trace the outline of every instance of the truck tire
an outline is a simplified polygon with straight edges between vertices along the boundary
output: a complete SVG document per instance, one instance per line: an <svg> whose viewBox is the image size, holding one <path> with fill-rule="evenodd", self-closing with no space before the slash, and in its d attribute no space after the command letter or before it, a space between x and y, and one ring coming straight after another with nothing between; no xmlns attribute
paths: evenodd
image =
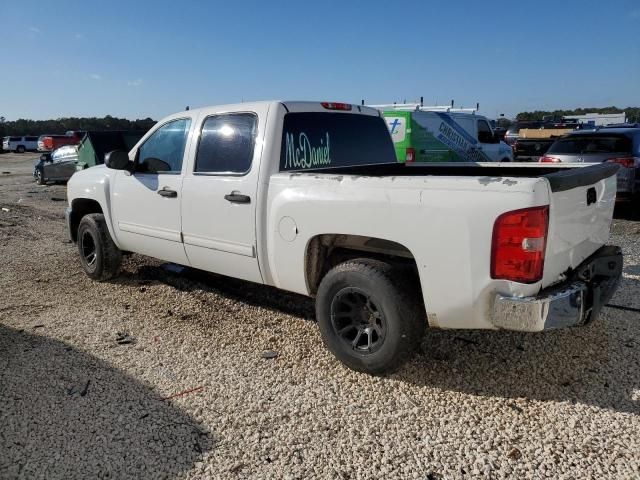
<svg viewBox="0 0 640 480"><path fill-rule="evenodd" d="M19 145L16 150L16 152L21 154L25 152L26 149L25 148L23 145Z"/></svg>
<svg viewBox="0 0 640 480"><path fill-rule="evenodd" d="M338 359L351 369L371 374L389 373L401 366L417 349L425 331L426 319L421 298L417 292L399 275L399 271L387 263L370 259L355 259L337 265L326 274L319 285L316 301L316 315L324 344Z"/></svg>
<svg viewBox="0 0 640 480"><path fill-rule="evenodd" d="M78 229L77 242L80 255L80 261L83 269L88 276L94 280L103 281L108 280L114 277L118 274L122 260L122 254L113 241L107 227L103 214L87 214L81 220Z"/></svg>

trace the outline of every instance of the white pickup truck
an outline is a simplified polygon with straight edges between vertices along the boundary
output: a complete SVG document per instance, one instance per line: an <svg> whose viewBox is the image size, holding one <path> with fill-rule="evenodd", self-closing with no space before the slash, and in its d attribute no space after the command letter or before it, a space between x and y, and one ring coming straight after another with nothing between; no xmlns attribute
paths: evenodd
<svg viewBox="0 0 640 480"><path fill-rule="evenodd" d="M371 373L391 372L415 351L427 327L457 329L500 329L530 331L581 325L594 319L613 293L621 275L622 257L618 247L607 246L616 192L616 165L604 164L578 168L554 165L479 164L407 165L396 163L394 147L384 120L376 109L349 104L275 101L201 108L178 113L160 121L130 152L114 151L106 155L105 164L76 173L68 184L67 224L72 241L77 242L82 266L91 279L106 280L118 274L123 252L135 252L175 263L315 297L317 318L323 341L336 357L353 369Z"/></svg>

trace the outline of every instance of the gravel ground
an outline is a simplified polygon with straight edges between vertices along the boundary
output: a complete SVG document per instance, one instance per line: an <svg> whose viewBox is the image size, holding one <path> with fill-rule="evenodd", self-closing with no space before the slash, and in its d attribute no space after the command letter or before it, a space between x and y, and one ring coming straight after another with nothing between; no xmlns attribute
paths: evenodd
<svg viewBox="0 0 640 480"><path fill-rule="evenodd" d="M599 321L583 329L536 334L431 331L424 340L421 354L398 373L382 379L348 371L323 349L309 299L214 275L171 273L154 260L133 254L125 260L123 275L108 283L92 282L81 272L75 247L65 241L63 217L65 186L38 187L29 176L35 155L0 155L0 206L11 210L0 215L0 478L305 478L352 479L383 478L447 479L468 478L640 478L640 313L607 308ZM621 218L615 220L612 242L622 246L626 256L624 283L611 303L640 308L640 222Z"/></svg>

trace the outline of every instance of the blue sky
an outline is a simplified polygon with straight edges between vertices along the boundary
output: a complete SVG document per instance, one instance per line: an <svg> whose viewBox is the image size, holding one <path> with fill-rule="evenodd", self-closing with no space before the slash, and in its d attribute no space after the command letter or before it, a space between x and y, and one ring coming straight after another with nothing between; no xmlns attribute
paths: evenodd
<svg viewBox="0 0 640 480"><path fill-rule="evenodd" d="M640 105L640 0L520 1L331 1L162 1L58 1L3 0L0 12L0 114L8 119L111 115L130 118L161 117L186 107L266 99L310 99L376 103L411 100L424 96L426 103L447 103L454 98L458 105L471 106L480 101L481 113L494 118L501 112L509 116L524 110L616 105L620 107Z"/></svg>

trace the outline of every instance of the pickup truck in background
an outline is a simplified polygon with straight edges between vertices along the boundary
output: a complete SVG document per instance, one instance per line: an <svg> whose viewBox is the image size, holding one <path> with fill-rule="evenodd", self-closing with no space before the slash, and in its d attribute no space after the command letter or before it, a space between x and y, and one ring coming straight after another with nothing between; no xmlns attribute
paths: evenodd
<svg viewBox="0 0 640 480"><path fill-rule="evenodd" d="M568 133L585 128L590 129L594 127L581 124L574 121L560 121L556 122L543 121L539 122L520 122L514 126L511 126L507 132L505 140L512 146L514 159L521 158L530 158L539 157L545 154L552 144L560 137Z"/></svg>
<svg viewBox="0 0 640 480"><path fill-rule="evenodd" d="M78 145L83 139L85 132L83 131L69 131L64 135L42 135L38 138L37 149L40 152L51 152L63 146L70 145Z"/></svg>
<svg viewBox="0 0 640 480"><path fill-rule="evenodd" d="M317 319L322 339L331 352L352 369L375 374L394 370L416 351L427 326L435 328L536 331L581 325L594 320L617 286L623 268L620 248L607 245L615 200L617 164L605 164L574 168L569 164L398 164L385 119L377 109L341 103L272 101L201 108L177 113L158 122L129 152L113 151L106 155L104 164L75 173L68 183L67 225L72 241L77 242L80 263L88 276L99 281L117 276L123 252L134 252L171 262L315 297Z"/></svg>
<svg viewBox="0 0 640 480"><path fill-rule="evenodd" d="M543 128L539 129L520 129L518 138L512 145L514 158L530 158L539 157L545 154L552 144L559 138L567 133L573 131L573 129L559 128Z"/></svg>

